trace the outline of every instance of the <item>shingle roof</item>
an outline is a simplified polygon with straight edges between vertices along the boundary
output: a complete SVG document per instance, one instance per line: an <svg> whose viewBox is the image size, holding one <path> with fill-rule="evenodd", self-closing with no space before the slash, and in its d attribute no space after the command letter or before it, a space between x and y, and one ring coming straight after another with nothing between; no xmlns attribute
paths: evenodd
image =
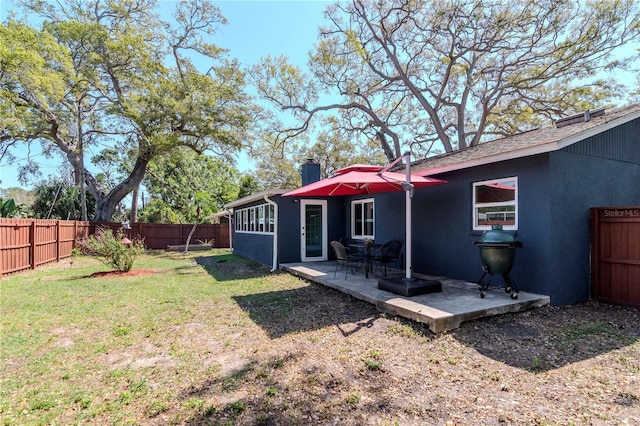
<svg viewBox="0 0 640 426"><path fill-rule="evenodd" d="M558 150L584 139L635 119L640 118L640 103L610 110L603 115L592 117L589 121L577 123L561 127L552 126L538 129L484 143L473 147L412 162L412 172L421 175L429 175L512 159Z"/></svg>
<svg viewBox="0 0 640 426"><path fill-rule="evenodd" d="M284 194L291 190L285 189L271 189L253 194L224 205L225 209L235 208L243 205L262 200L266 197L270 197Z"/></svg>

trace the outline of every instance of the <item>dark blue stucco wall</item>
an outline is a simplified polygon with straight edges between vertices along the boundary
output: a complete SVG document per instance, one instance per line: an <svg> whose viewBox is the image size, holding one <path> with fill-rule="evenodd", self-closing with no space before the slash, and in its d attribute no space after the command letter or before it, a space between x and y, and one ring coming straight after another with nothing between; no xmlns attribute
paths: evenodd
<svg viewBox="0 0 640 426"><path fill-rule="evenodd" d="M593 207L622 206L640 206L640 119L621 125L550 154L550 180L551 184L550 201L550 252L548 268L550 272L551 281L549 293L552 303L562 305L586 301L590 296L590 234L589 209Z"/></svg>
<svg viewBox="0 0 640 426"><path fill-rule="evenodd" d="M300 205L293 197L280 197L278 201L279 210L278 223L279 228L278 249L278 259L279 263L300 262Z"/></svg>
<svg viewBox="0 0 640 426"><path fill-rule="evenodd" d="M569 304L587 301L590 295L590 236L589 209L593 207L620 206L640 206L640 164L610 160L589 156L559 151L551 154L551 209L550 252L549 267L552 283L549 294L553 304Z"/></svg>
<svg viewBox="0 0 640 426"><path fill-rule="evenodd" d="M272 266L273 262L272 253L273 255L273 235L264 233L262 234L256 233L238 232L234 230L233 235L233 245L234 253L251 259L255 261L268 266ZM236 207L237 210L248 207L265 204L265 200L260 200L244 205ZM274 196L269 198L277 203L280 197Z"/></svg>
<svg viewBox="0 0 640 426"><path fill-rule="evenodd" d="M300 197L289 197L273 196L269 198L278 204L278 263L301 262L300 215ZM273 244L273 235L235 232L234 237L234 252L268 266L272 266ZM344 197L328 197L326 198L314 198L314 200L327 200L328 230L328 242L342 238L344 234ZM260 201L237 207L238 209L265 203ZM328 259L336 258L328 245Z"/></svg>
<svg viewBox="0 0 640 426"><path fill-rule="evenodd" d="M633 125L637 129L640 124L636 121L600 134L562 150L440 174L433 177L447 180L447 184L416 190L412 203L413 271L476 282L482 273L478 250L472 243L480 237L481 232L472 230L472 186L474 182L514 176L518 177L518 195L519 225L516 237L524 246L517 250L516 260L510 275L522 290L549 295L553 305L565 305L587 301L590 295L589 258L590 239L589 208L601 206L627 206L640 205L640 166L632 156L625 156L623 161L604 158L597 154L605 151L610 157L619 152L636 152L640 132L628 131ZM381 242L404 234L404 193L387 193L376 195L376 240ZM494 277L494 284L502 284L500 277Z"/></svg>
<svg viewBox="0 0 640 426"><path fill-rule="evenodd" d="M278 205L278 263L296 262L300 262L300 207L298 202L293 198L276 195L268 198ZM260 263L270 266L273 264L273 243L274 235L270 234L263 234L236 232L234 234L234 252L242 256L247 257ZM264 199L235 208L239 209L264 204Z"/></svg>
<svg viewBox="0 0 640 426"><path fill-rule="evenodd" d="M510 275L522 290L549 295L549 275L544 265L548 263L549 205L548 155L540 155L442 174L436 177L447 180L447 184L416 190L413 202L413 271L476 282L482 274L478 249L472 243L480 238L481 232L472 230L472 186L474 182L507 177L518 177L519 207L519 229L515 234L517 239L523 242L523 248L518 249L514 266ZM494 277L496 286L502 283L501 277Z"/></svg>
<svg viewBox="0 0 640 426"><path fill-rule="evenodd" d="M234 235L234 253L251 259L268 266L272 266L273 236L268 234L258 234L235 232Z"/></svg>
<svg viewBox="0 0 640 426"><path fill-rule="evenodd" d="M480 237L481 231L472 231L472 184L478 181L517 176L519 183L519 230L515 233L518 240L523 241L523 248L518 250L511 276L523 290L544 294L550 294L548 270L542 266L549 262L549 199L550 183L548 177L548 158L547 154L442 174L435 177L447 180L446 184L417 189L412 200L412 260L414 272L437 275L476 282L482 273L478 249L471 243ZM375 194L376 242L382 243L394 238L405 238L405 196L403 192ZM345 235L349 233L350 221L348 204L352 200L364 197L348 197L345 211ZM501 285L501 277L494 277L495 285Z"/></svg>
<svg viewBox="0 0 640 426"><path fill-rule="evenodd" d="M376 243L383 243L392 239L405 237L405 197L403 192L396 192L380 193L375 195L355 196L344 197L343 228L341 237L351 238L351 202L356 200L369 199L374 198L375 231L374 229L375 239Z"/></svg>
<svg viewBox="0 0 640 426"><path fill-rule="evenodd" d="M345 197L330 197L327 199L328 203L328 237L329 243L334 240L339 240L349 236L349 232L345 233L345 218L344 211L350 209L349 205L346 201ZM335 254L330 246L329 249L329 259L335 259Z"/></svg>

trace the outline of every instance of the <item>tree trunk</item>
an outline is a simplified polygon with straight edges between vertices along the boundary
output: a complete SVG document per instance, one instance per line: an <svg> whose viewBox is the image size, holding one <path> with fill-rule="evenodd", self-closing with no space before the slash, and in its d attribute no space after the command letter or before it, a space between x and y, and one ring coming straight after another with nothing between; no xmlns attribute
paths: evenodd
<svg viewBox="0 0 640 426"><path fill-rule="evenodd" d="M111 221L115 209L120 201L127 195L138 188L144 177L149 160L139 157L134 166L133 170L127 178L106 195L100 192L96 200L96 213L94 219L97 222L106 222Z"/></svg>
<svg viewBox="0 0 640 426"><path fill-rule="evenodd" d="M132 195L132 201L130 219L130 223L136 223L137 221L138 207L138 198L139 186L133 190Z"/></svg>
<svg viewBox="0 0 640 426"><path fill-rule="evenodd" d="M191 238L196 229L198 225L198 222L196 222L193 226L190 232L186 241L186 243L184 251L185 255L188 251L188 250Z"/></svg>
<svg viewBox="0 0 640 426"><path fill-rule="evenodd" d="M82 126L82 102L81 100L76 103L77 111L77 117L78 145L78 153L80 165L80 176L84 177L85 172L84 159L84 149L83 145L84 143L83 138L84 136ZM83 177L80 181L80 189L81 209L81 213L82 221L88 221L87 204L86 199L85 180Z"/></svg>

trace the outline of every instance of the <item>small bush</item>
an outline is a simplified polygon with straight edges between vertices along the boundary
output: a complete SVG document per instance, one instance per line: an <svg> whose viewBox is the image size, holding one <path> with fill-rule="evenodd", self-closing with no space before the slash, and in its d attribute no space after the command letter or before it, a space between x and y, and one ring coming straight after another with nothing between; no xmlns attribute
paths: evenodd
<svg viewBox="0 0 640 426"><path fill-rule="evenodd" d="M120 229L115 232L109 229L100 229L95 233L79 244L83 254L97 258L102 262L118 271L127 272L132 268L135 258L144 252L143 240L135 240L128 244L122 241L125 237L124 232Z"/></svg>

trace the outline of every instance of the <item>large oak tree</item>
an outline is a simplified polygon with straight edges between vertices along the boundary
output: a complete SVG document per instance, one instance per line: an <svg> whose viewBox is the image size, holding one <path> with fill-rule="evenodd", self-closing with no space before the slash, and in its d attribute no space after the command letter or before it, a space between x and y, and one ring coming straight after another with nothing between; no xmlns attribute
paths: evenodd
<svg viewBox="0 0 640 426"><path fill-rule="evenodd" d="M228 162L209 156L200 156L184 147L174 151L172 155L159 157L150 163L148 172L144 181L144 185L150 198L140 212L140 221L145 222L180 223L198 223L203 221L207 216L222 210L224 205L238 198L240 187L239 182L240 178L239 174Z"/></svg>
<svg viewBox="0 0 640 426"><path fill-rule="evenodd" d="M155 0L75 0L49 3L36 0L22 1L30 21L10 19L0 27L0 134L1 154L8 157L14 144L41 143L45 153L61 152L80 177L79 181L97 201L95 221L109 221L116 205L142 182L150 160L183 146L201 154L208 151L225 156L239 148L250 116L250 101L244 90L244 79L236 62L227 59L226 52L207 41L226 20L210 2L196 0L179 2L169 23L154 13ZM85 167L84 162L87 149L99 150L103 147L113 146L116 141L134 150L133 167L125 178L107 191ZM38 27L34 26L34 17L38 17Z"/></svg>
<svg viewBox="0 0 640 426"><path fill-rule="evenodd" d="M262 95L280 110L291 112L296 124L280 129L279 137L283 142L308 130L314 117L327 112L335 112L345 130L366 135L377 142L389 161L399 157L408 147L420 155L460 149L478 144L485 140L526 130L562 116L608 103L624 92L613 76L617 69L638 69L637 47L640 42L640 11L637 0L607 0L595 2L572 0L531 0L513 1L491 0L400 0L378 1L354 0L335 4L327 9L328 25L320 30L320 38L310 56L310 75L293 66L283 57L266 57L251 73ZM631 47L629 57L622 57L620 47ZM330 94L329 101L320 101L324 92Z"/></svg>

